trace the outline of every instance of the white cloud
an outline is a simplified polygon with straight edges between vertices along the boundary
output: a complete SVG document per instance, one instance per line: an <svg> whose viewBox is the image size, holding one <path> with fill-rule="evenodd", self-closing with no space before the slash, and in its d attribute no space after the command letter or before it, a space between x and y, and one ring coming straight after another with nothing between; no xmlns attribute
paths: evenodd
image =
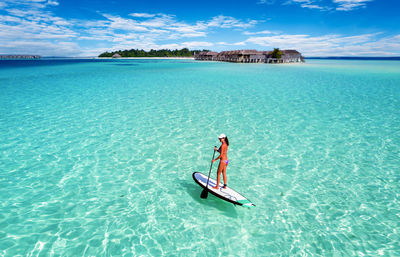
<svg viewBox="0 0 400 257"><path fill-rule="evenodd" d="M288 1L284 4L297 3L303 3L310 4L316 1L314 0L290 0Z"/></svg>
<svg viewBox="0 0 400 257"><path fill-rule="evenodd" d="M230 28L241 28L245 29L253 26L258 23L257 22L256 20L248 20L247 22L236 19L232 17L220 15L215 17L210 21L207 24L208 27Z"/></svg>
<svg viewBox="0 0 400 257"><path fill-rule="evenodd" d="M250 32L246 31L242 33L245 35L252 35L267 34L274 34L276 33L268 30L262 30L264 31L252 32Z"/></svg>
<svg viewBox="0 0 400 257"><path fill-rule="evenodd" d="M70 23L66 20L62 18L54 16L51 12L46 11L39 9L31 9L27 10L23 9L17 9L13 8L15 9L9 9L7 10L8 14L17 17L21 18L23 20L34 22L38 22L53 23L59 25L70 25Z"/></svg>
<svg viewBox="0 0 400 257"><path fill-rule="evenodd" d="M257 22L252 20L245 22L231 17L219 15L207 21L198 21L191 24L180 21L174 15L158 14L153 17L143 19L139 21L131 18L125 18L118 16L106 14L102 14L107 20L107 22L85 24L92 27L86 30L87 35L83 35L79 38L89 40L92 35L94 40L103 40L109 37L119 37L118 41L124 40L125 37L121 37L121 32L116 33L116 30L126 31L124 34L136 33L154 41L159 40L175 40L183 38L206 37L211 29L244 28L252 26ZM99 32L101 35L99 38Z"/></svg>
<svg viewBox="0 0 400 257"><path fill-rule="evenodd" d="M43 15L42 16L39 12L35 17L27 15L26 14L26 18L23 18L9 15L7 16L0 16L0 42L6 39L14 41L17 41L25 39L33 39L35 38L40 39L63 38L67 38L74 37L78 34L64 25L69 23L62 19L61 18L48 16L47 14ZM15 12L9 12L12 14Z"/></svg>
<svg viewBox="0 0 400 257"><path fill-rule="evenodd" d="M144 26L132 19L126 19L119 16L114 16L106 14L102 15L107 18L110 22L108 25L111 29L125 30L134 31L148 31L148 29Z"/></svg>
<svg viewBox="0 0 400 257"><path fill-rule="evenodd" d="M21 19L17 17L6 15L0 15L0 22L9 22L16 23L21 22Z"/></svg>
<svg viewBox="0 0 400 257"><path fill-rule="evenodd" d="M30 19L34 17L39 17L48 16L46 12L40 11L36 9L26 10L22 9L18 9L12 8L14 9L7 9L7 12L11 15L19 17L24 17Z"/></svg>
<svg viewBox="0 0 400 257"><path fill-rule="evenodd" d="M275 3L275 0L260 0L256 3L259 4L264 4L271 5Z"/></svg>
<svg viewBox="0 0 400 257"><path fill-rule="evenodd" d="M400 35L385 36L381 33L354 35L345 36L332 34L315 36L304 34L291 35L267 30L257 30L256 25L261 21L239 19L229 16L219 15L206 20L191 22L179 20L175 15L140 13L132 13L127 17L108 14L100 14L104 17L98 20L70 19L64 19L54 14L51 10L57 5L59 1L39 0L4 0L3 5L8 7L0 16L0 53L10 53L71 56L72 55L98 55L100 52L135 48L144 49L181 48L186 47L192 49L214 48L223 50L227 49L250 48L258 47L267 50L276 47L283 49L297 49L307 56L346 55L400 55ZM249 38L236 42L222 42L225 38L209 42L207 36L213 33L213 37L219 38L217 33L223 30L242 30L244 33L236 33L237 36L249 36ZM332 4L337 5L337 9L349 10L363 7L370 0L330 0ZM305 8L320 8L321 1L313 0L293 0L289 2L301 5ZM247 31L255 26L255 31Z"/></svg>
<svg viewBox="0 0 400 257"><path fill-rule="evenodd" d="M102 15L107 18L109 22L101 24L91 24L97 26L103 26L111 35L115 29L124 30L130 32L134 31L140 33L138 32L148 33L150 37L159 36L165 39L173 39L187 37L202 37L206 36L206 32L207 26L202 22L198 22L192 25L187 23L178 21L175 16L171 15L160 14L156 17L151 18L140 21L128 18L123 18L119 16L114 16L106 14Z"/></svg>
<svg viewBox="0 0 400 257"><path fill-rule="evenodd" d="M396 55L400 55L400 35L378 38L381 33L375 33L373 34L365 34L353 36L331 35L314 36L306 35L283 35L260 37L251 37L243 42L253 44L269 49L277 47L284 49L296 49L306 56L373 56Z"/></svg>
<svg viewBox="0 0 400 257"><path fill-rule="evenodd" d="M60 4L56 1L52 1L50 0L46 2L48 3L46 4L54 6L58 6Z"/></svg>
<svg viewBox="0 0 400 257"><path fill-rule="evenodd" d="M294 4L301 4L299 5L303 8L313 9L324 10L328 10L332 9L331 7L327 6L322 6L316 3L320 3L322 1L318 0L289 0L285 2L284 1L283 5Z"/></svg>
<svg viewBox="0 0 400 257"><path fill-rule="evenodd" d="M312 4L302 4L301 7L311 9L317 9L322 10L327 9L318 5Z"/></svg>
<svg viewBox="0 0 400 257"><path fill-rule="evenodd" d="M0 15L0 52L8 54L15 53L25 54L27 53L45 55L58 55L63 54L68 55L80 53L78 43L70 41L77 37L78 33L72 28L72 24L68 21L62 18L56 16L51 12L46 9L46 6L54 6L59 5L57 1L28 0L24 1L14 0L16 1L5 0L9 8L5 10L8 15Z"/></svg>
<svg viewBox="0 0 400 257"><path fill-rule="evenodd" d="M331 0L332 2L331 3L327 3L320 0L287 0L287 1L283 3L284 5L291 4L298 4L303 8L325 10L349 11L356 9L356 8L365 7L367 2L370 2L374 0Z"/></svg>
<svg viewBox="0 0 400 257"><path fill-rule="evenodd" d="M16 5L25 6L25 7L41 9L46 7L49 6L57 6L59 5L58 1L52 0L3 0L3 3L9 5Z"/></svg>
<svg viewBox="0 0 400 257"><path fill-rule="evenodd" d="M70 42L61 42L57 43L40 41L31 41L25 40L27 41L6 42L1 44L0 53L5 54L13 53L14 54L35 54L45 56L77 56L82 54L82 50L80 48L76 43Z"/></svg>
<svg viewBox="0 0 400 257"><path fill-rule="evenodd" d="M167 47L176 48L182 47L195 48L213 47L213 43L202 40L187 40L193 38L205 38L208 33L223 29L235 29L239 30L249 28L258 23L254 20L243 20L228 16L219 15L207 20L201 20L191 23L180 20L174 15L160 13L156 14L134 12L125 17L117 15L97 12L104 17L98 20L72 19L63 19L52 12L53 8L59 5L58 0L3 0L1 5L9 7L0 17L0 52L7 53L20 53L31 49L33 54L40 54L44 52L54 54L55 45L74 46L73 50L60 49L60 55L78 53L76 46L91 44L93 49L104 49L107 45L109 50L114 49L141 48L146 49L158 49ZM37 46L41 46L49 51L39 51ZM94 52L86 47L84 52ZM13 48L12 42L18 42ZM30 49L29 44L35 46Z"/></svg>
<svg viewBox="0 0 400 257"><path fill-rule="evenodd" d="M243 41L239 42L230 43L226 42L217 42L216 45L231 46L246 46L247 42Z"/></svg>
<svg viewBox="0 0 400 257"><path fill-rule="evenodd" d="M171 15L166 15L164 14L159 17L157 17L143 21L142 20L141 25L148 27L159 27L168 26L175 21L175 17Z"/></svg>
<svg viewBox="0 0 400 257"><path fill-rule="evenodd" d="M131 15L129 16L144 18L151 18L157 15L153 14L143 13L132 13L128 15Z"/></svg>
<svg viewBox="0 0 400 257"><path fill-rule="evenodd" d="M191 41L187 42L177 43L170 44L166 44L160 45L152 49L179 49L183 48L196 49L202 49L213 46L215 44L208 42Z"/></svg>
<svg viewBox="0 0 400 257"><path fill-rule="evenodd" d="M289 0L285 2L284 1L283 5L298 4L312 4L317 0Z"/></svg>
<svg viewBox="0 0 400 257"><path fill-rule="evenodd" d="M350 11L356 8L361 7L365 7L367 2L373 1L371 0L333 0L334 3L338 4L338 6L336 9L336 10L343 11Z"/></svg>

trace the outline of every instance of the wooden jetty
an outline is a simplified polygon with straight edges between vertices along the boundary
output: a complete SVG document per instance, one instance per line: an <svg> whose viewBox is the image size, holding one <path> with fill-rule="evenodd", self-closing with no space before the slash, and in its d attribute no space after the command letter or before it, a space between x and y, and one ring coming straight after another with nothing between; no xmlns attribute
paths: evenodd
<svg viewBox="0 0 400 257"><path fill-rule="evenodd" d="M36 55L0 55L0 59L40 59L41 57L42 56Z"/></svg>

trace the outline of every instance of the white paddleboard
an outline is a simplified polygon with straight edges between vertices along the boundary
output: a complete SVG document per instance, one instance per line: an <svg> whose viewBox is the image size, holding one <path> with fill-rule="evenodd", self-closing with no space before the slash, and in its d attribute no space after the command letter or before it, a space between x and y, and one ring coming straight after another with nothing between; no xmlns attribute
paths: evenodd
<svg viewBox="0 0 400 257"><path fill-rule="evenodd" d="M246 198L231 188L228 187L224 188L222 183L220 183L219 188L220 189L213 189L212 187L216 186L217 183L214 179L210 178L208 184L208 191L214 195L224 200L232 203L235 204L247 207L254 207L255 205L250 201ZM198 172L194 172L192 176L195 181L203 188L205 188L207 183L208 176L202 173Z"/></svg>

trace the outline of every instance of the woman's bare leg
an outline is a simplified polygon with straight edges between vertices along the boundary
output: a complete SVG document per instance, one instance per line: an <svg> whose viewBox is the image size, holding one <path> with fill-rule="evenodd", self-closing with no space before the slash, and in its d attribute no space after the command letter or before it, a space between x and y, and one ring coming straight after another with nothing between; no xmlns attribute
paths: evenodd
<svg viewBox="0 0 400 257"><path fill-rule="evenodd" d="M227 165L224 165L224 167L222 171L223 175L223 180L225 185L227 185L227 178L226 173Z"/></svg>
<svg viewBox="0 0 400 257"><path fill-rule="evenodd" d="M222 163L220 163L218 168L217 175L217 185L214 187L211 188L217 189L219 188L220 178L222 176L220 176L223 169Z"/></svg>

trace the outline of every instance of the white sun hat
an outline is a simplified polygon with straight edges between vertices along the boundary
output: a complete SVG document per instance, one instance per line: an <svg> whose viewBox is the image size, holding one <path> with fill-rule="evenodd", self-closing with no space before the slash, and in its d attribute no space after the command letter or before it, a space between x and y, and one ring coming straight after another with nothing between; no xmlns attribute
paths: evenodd
<svg viewBox="0 0 400 257"><path fill-rule="evenodd" d="M226 138L226 135L222 133L223 134L220 134L219 138L218 136L219 139Z"/></svg>

